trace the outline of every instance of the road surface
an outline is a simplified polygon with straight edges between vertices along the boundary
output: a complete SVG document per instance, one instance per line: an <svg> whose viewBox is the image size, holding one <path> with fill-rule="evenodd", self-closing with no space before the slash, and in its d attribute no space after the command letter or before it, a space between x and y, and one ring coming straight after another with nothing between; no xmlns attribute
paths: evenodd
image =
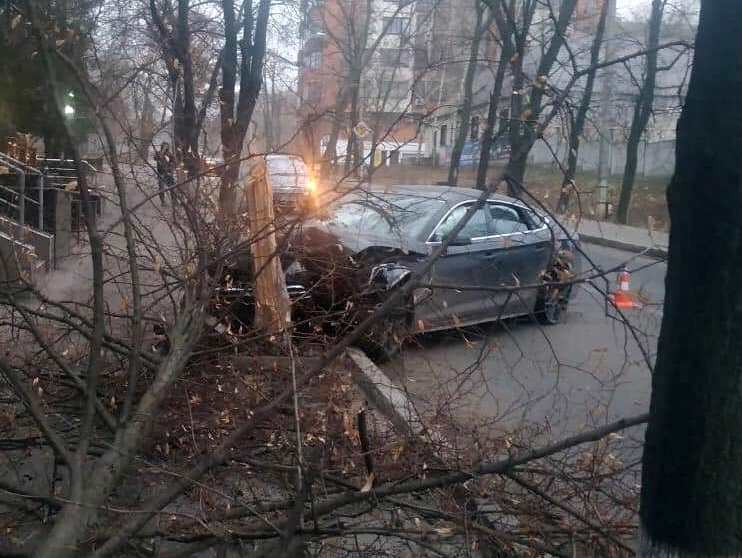
<svg viewBox="0 0 742 558"><path fill-rule="evenodd" d="M653 362L661 317L665 269L665 263L612 249L586 245L585 250L598 266L606 270L628 260L629 269L640 269L632 273L631 289L640 293L647 304L640 310L628 310L626 315L644 349L640 349L629 329L611 310L607 316L604 299L590 286L580 287L573 298L564 322L556 326L539 326L526 319L508 321L502 324L420 336L394 361L384 366L385 372L395 381L404 385L418 405L430 413L451 414L464 423L469 419L509 430L526 425L547 429L552 437L573 433L587 426L641 413L648 410L651 380L647 359ZM614 289L615 273L611 273L610 289Z"/></svg>

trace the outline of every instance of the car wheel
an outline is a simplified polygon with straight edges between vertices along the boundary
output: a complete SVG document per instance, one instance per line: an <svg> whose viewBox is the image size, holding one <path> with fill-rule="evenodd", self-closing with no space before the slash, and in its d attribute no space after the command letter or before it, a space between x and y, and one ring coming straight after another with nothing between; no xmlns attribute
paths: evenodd
<svg viewBox="0 0 742 558"><path fill-rule="evenodd" d="M406 336L409 332L409 327L407 321L404 316L388 316L374 324L358 343L360 347L369 357L378 362L386 362L396 357L400 352Z"/></svg>
<svg viewBox="0 0 742 558"><path fill-rule="evenodd" d="M539 323L546 325L556 325L563 321L564 316L566 312L570 296L570 291L571 287L565 288L547 287L543 288L537 301L535 312L536 317Z"/></svg>

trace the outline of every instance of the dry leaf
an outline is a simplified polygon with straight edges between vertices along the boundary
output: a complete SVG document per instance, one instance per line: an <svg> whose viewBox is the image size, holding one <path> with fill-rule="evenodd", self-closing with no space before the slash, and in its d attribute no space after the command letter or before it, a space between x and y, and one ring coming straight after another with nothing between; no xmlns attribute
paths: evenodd
<svg viewBox="0 0 742 558"><path fill-rule="evenodd" d="M445 527L438 527L440 528L435 528L435 532L439 534L439 535L446 536L453 534L453 530L451 528Z"/></svg>
<svg viewBox="0 0 742 558"><path fill-rule="evenodd" d="M367 479L363 486L360 490L361 493L366 493L370 491L372 489L374 481L375 476L373 472L369 475L368 475Z"/></svg>

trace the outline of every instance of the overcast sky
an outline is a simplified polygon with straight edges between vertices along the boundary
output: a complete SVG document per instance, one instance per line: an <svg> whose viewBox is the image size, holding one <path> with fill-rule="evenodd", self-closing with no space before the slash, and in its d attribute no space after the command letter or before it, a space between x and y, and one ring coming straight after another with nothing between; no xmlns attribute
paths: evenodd
<svg viewBox="0 0 742 558"><path fill-rule="evenodd" d="M619 17L633 20L636 15L648 17L651 6L651 0L616 0L616 7ZM681 11L685 13L697 12L699 7L698 0L671 0L666 7L666 14L671 14L676 11Z"/></svg>
<svg viewBox="0 0 742 558"><path fill-rule="evenodd" d="M616 6L617 12L620 17L630 17L635 12L648 12L651 5L651 0L616 0Z"/></svg>

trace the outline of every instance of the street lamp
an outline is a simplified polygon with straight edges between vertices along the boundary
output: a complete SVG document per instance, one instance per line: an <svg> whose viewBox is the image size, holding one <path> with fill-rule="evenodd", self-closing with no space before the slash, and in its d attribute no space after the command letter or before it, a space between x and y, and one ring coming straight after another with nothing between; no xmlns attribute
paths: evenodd
<svg viewBox="0 0 742 558"><path fill-rule="evenodd" d="M63 114L67 117L71 118L75 115L75 110L73 105L75 97L74 91L69 91L67 94L68 100L67 104L64 105L63 110Z"/></svg>

